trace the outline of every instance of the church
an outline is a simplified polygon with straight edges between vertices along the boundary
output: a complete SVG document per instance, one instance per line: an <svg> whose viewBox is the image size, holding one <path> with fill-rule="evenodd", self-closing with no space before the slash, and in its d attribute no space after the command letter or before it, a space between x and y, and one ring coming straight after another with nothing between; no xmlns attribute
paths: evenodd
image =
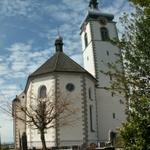
<svg viewBox="0 0 150 150"><path fill-rule="evenodd" d="M114 15L101 12L98 8L98 2L95 0L91 0L89 6L87 13L81 24L80 33L81 38L84 67L82 67L65 54L63 47L63 39L59 36L55 42L55 54L50 58L28 77L25 90L13 100L13 115L14 135L15 149L19 149L20 143L20 138L24 132L26 133L28 146L31 150L34 146L39 150L42 146L40 136L37 129L34 129L21 120L16 117L18 115L25 119L27 116L22 112L18 112L15 107L17 105L23 105L26 107L34 102L33 99L33 95L40 95L44 90L47 95L47 91L53 91L56 98L61 93L68 96L66 97L73 102L73 105L78 107L78 111L77 115L80 119L75 122L74 125L68 126L51 128L46 131L45 136L47 147L78 146L87 145L87 146L93 143L96 145L99 143L106 143L109 139L109 132L117 129L126 118L125 113L125 108L124 97L121 95L116 95L112 92L104 89L110 85L111 80L113 80L111 76L107 76L101 72L101 70L108 71L108 63L114 63L118 58L121 53L120 49L110 43L109 39L118 38L116 26L116 22L113 21ZM123 67L121 63L117 68L123 71Z"/></svg>

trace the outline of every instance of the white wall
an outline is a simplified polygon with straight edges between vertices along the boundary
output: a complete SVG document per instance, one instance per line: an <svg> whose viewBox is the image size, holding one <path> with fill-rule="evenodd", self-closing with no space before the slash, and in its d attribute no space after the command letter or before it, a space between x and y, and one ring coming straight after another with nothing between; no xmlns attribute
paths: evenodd
<svg viewBox="0 0 150 150"><path fill-rule="evenodd" d="M75 110L75 114L72 114L73 120L72 118L70 123L70 120L70 118L66 118L66 121L69 121L69 125L63 126L59 128L59 138L60 146L75 145L81 145L83 141L83 124L82 107L82 86L81 88L82 82L81 84L82 76L79 74L65 74L61 73L63 74L58 75L58 89L63 98L70 102L71 105L69 106L71 107ZM66 88L66 86L68 83L72 83L75 87L75 89L71 92L69 92Z"/></svg>
<svg viewBox="0 0 150 150"><path fill-rule="evenodd" d="M88 144L94 143L97 144L97 139L98 141L97 136L98 133L97 128L97 117L96 112L97 114L96 105L96 99L95 90L96 92L95 85L95 81L91 80L90 78L86 78L86 89L87 105L87 109L88 113L87 111L88 117ZM92 107L92 118L90 118L90 104ZM92 119L92 123L93 129L95 131L91 131L91 124L90 119ZM91 97L90 99L89 92L89 88L91 92Z"/></svg>
<svg viewBox="0 0 150 150"><path fill-rule="evenodd" d="M91 30L90 23L88 23L86 27L84 32L81 33L81 38L82 48L83 58L84 68L94 76L96 76L95 67L94 52L93 54L92 48L93 50L92 39ZM85 43L84 38L85 33L87 33L88 45L89 46L85 47Z"/></svg>
<svg viewBox="0 0 150 150"><path fill-rule="evenodd" d="M125 109L125 103L124 98L119 95L120 96L116 95L115 94L112 98L111 92L105 91L107 90L98 89L96 90L97 96L97 100L98 116L98 120L99 136L99 140L102 141L107 141L108 139L108 134L109 130L117 131L116 130L116 128L120 127L122 122L126 120L124 119L126 118L124 113ZM113 118L113 113L115 114L115 118Z"/></svg>
<svg viewBox="0 0 150 150"><path fill-rule="evenodd" d="M110 84L110 77L103 74L101 71L107 72L108 70L108 63L114 63L118 58L115 54L120 54L120 50L109 42L107 41L102 41L101 37L100 28L104 26L102 25L101 25L99 21L89 21L87 24L86 30L81 33L83 57L84 61L84 68L97 78L98 81L96 93L97 102L98 118L98 132L99 140L101 141L105 141L108 139L108 135L109 129L115 130L121 123L121 122L125 120L126 117L124 112L125 106L125 104L120 104L120 98L123 102L124 100L121 95L116 97L112 97L111 92L110 92L103 90L104 87L108 87ZM117 39L117 34L116 27L114 22L108 22L105 27L108 29L109 33L109 37L112 39L116 37ZM89 35L87 36L91 40L92 39L91 43L89 40L89 44L85 49L84 42L84 37L85 32ZM118 68L122 70L122 64L118 65ZM115 113L115 118L113 118L113 113ZM86 58L89 57L89 59Z"/></svg>
<svg viewBox="0 0 150 150"><path fill-rule="evenodd" d="M49 76L42 77L38 77L32 80L30 83L27 93L27 103L28 105L32 104L31 105L36 102L38 95L39 88L44 85L46 86L47 90L47 94L50 98L51 97L51 93L52 95L53 97L53 94L52 93L56 91L55 90L55 80L53 75L47 75ZM39 131L35 129L31 129L30 126L27 125L27 135L29 148L36 147L36 148L41 147L41 143ZM47 130L45 136L47 142L48 140L47 144L48 148L50 146L55 146L55 129L53 128Z"/></svg>

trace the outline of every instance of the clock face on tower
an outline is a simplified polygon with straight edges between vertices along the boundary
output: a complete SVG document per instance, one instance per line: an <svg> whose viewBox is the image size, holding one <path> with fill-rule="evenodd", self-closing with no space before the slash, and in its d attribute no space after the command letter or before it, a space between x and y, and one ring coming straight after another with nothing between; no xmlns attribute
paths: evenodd
<svg viewBox="0 0 150 150"><path fill-rule="evenodd" d="M107 18L103 17L100 17L100 24L105 25L106 25L108 21L107 22Z"/></svg>

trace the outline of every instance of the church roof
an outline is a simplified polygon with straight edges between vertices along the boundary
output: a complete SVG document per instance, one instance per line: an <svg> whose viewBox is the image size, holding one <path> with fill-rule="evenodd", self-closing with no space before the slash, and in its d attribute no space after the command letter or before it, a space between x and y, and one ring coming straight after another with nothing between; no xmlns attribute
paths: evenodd
<svg viewBox="0 0 150 150"><path fill-rule="evenodd" d="M31 77L45 74L53 72L73 72L77 73L75 72L82 73L87 73L91 75L89 72L88 72L78 64L66 55L65 53L61 52L57 52L49 59L34 72L30 75Z"/></svg>

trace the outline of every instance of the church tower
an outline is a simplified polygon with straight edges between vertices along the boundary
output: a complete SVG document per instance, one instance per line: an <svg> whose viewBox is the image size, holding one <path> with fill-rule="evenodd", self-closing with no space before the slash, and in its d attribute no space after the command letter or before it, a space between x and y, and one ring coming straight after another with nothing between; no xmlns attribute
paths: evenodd
<svg viewBox="0 0 150 150"><path fill-rule="evenodd" d="M107 91L104 88L109 86L112 79L112 78L113 77L104 75L101 71L107 71L108 69L108 64L110 63L114 63L118 58L121 52L119 48L115 46L110 43L110 39L117 38L118 38L116 26L116 22L113 21L114 17L112 14L102 13L98 8L98 4L97 0L91 0L89 5L89 9L85 18L81 25L81 33L80 31L82 46L83 58L84 64L84 68L94 76L97 80L96 92L97 104L97 110L98 132L98 137L99 141L103 142L108 140L108 135L110 131L110 130L115 132L116 128L120 126L121 122L125 120L125 114L124 112L125 106L123 98L121 95L115 95L113 92ZM123 69L122 64L118 65L118 69L122 70Z"/></svg>

